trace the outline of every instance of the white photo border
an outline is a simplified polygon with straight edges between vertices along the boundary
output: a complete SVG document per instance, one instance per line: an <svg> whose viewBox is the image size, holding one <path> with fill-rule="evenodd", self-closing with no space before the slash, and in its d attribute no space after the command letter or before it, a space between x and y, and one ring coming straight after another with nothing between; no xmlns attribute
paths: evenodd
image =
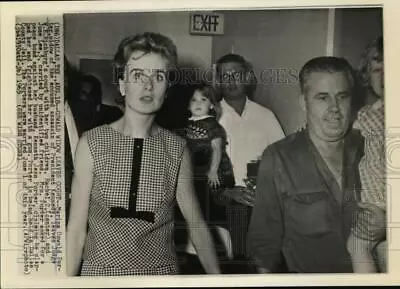
<svg viewBox="0 0 400 289"><path fill-rule="evenodd" d="M78 13L156 11L199 10L288 9L315 8L345 8L364 6L375 7L383 5L384 36L385 42L385 94L391 97L386 97L386 121L388 132L396 138L400 133L400 120L397 109L400 105L400 100L397 96L399 90L396 86L400 73L400 58L397 52L400 51L400 40L397 36L400 25L400 2L393 0L380 1L356 0L315 1L311 0L282 0L260 1L252 0L246 1L246 7L243 7L243 1L235 0L228 2L205 0L201 2L184 0L180 1L149 1L142 0L133 2L125 1L45 2L1 3L1 31L1 128L12 135L16 133L16 109L15 49L15 15L61 15L65 13ZM343 274L250 275L185 276L108 277L97 278L49 276L45 279L20 275L17 250L2 250L9 243L3 233L10 230L3 221L4 211L10 212L9 202L5 201L5 196L1 193L1 277L1 284L3 288L50 288L71 287L75 288L96 287L100 288L117 287L189 287L208 286L213 287L224 286L274 286L341 285L397 285L400 268L400 212L397 212L395 204L400 204L400 197L395 194L390 195L388 201L392 209L388 215L388 237L390 245L389 274L373 274L367 275ZM400 143L394 142L392 154L388 157L393 168L400 168L400 154L396 150ZM394 174L389 180L389 185L392 192L400 191L400 178ZM7 185L2 169L1 186L1 191L7 190Z"/></svg>

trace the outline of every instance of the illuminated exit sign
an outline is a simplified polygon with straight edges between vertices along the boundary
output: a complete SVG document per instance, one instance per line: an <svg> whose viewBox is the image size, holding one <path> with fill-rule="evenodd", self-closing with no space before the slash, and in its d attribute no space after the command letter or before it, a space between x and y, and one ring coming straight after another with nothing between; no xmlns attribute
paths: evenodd
<svg viewBox="0 0 400 289"><path fill-rule="evenodd" d="M222 35L224 32L224 15L220 13L206 12L198 12L194 13L191 13L190 18L190 33L200 35Z"/></svg>

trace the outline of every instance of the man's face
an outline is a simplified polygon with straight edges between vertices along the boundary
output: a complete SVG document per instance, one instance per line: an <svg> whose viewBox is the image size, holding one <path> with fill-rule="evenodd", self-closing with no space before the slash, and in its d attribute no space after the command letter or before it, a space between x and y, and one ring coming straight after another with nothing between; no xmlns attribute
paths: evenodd
<svg viewBox="0 0 400 289"><path fill-rule="evenodd" d="M245 87L246 86L245 81L246 77L245 76L246 71L242 64L235 62L227 62L229 63L224 63L220 65L219 77L221 84L222 96L226 99L240 99L246 96Z"/></svg>
<svg viewBox="0 0 400 289"><path fill-rule="evenodd" d="M369 79L370 87L372 91L377 96L381 98L383 97L384 93L384 72L383 61L377 52L375 52L372 58L370 68L370 72Z"/></svg>
<svg viewBox="0 0 400 289"><path fill-rule="evenodd" d="M87 82L83 82L81 83L80 92L80 100L82 101L86 101L88 102L94 99L91 98L93 98L91 94L92 92L92 87L91 83Z"/></svg>
<svg viewBox="0 0 400 289"><path fill-rule="evenodd" d="M306 81L305 86L304 98L307 117L307 123L310 133L316 137L324 141L331 142L337 141L343 138L348 129L350 120L351 109L352 87L345 72L336 72L332 73L326 72L312 72Z"/></svg>
<svg viewBox="0 0 400 289"><path fill-rule="evenodd" d="M129 61L127 63L124 79L120 81L120 90L122 95L125 95L125 102L126 108L141 114L153 114L159 110L163 104L167 87L167 60L162 57L161 55L152 53L146 54L140 51L136 51L131 54Z"/></svg>

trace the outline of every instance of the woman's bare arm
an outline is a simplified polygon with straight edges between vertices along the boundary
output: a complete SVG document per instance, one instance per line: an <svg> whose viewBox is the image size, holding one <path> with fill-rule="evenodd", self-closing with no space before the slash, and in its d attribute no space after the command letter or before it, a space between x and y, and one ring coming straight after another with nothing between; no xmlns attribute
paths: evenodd
<svg viewBox="0 0 400 289"><path fill-rule="evenodd" d="M87 139L85 134L80 140L77 146L75 157L75 167L71 190L71 203L69 215L69 220L67 228L67 274L70 276L77 276L80 265L87 232L87 227L90 193L92 185L93 171L93 167L92 158L90 153Z"/></svg>
<svg viewBox="0 0 400 289"><path fill-rule="evenodd" d="M206 272L210 274L218 274L220 271L217 260L213 241L207 225L204 220L194 191L192 171L190 156L187 148L184 153L179 173L176 196L177 198L177 202L188 225L190 237L200 260Z"/></svg>

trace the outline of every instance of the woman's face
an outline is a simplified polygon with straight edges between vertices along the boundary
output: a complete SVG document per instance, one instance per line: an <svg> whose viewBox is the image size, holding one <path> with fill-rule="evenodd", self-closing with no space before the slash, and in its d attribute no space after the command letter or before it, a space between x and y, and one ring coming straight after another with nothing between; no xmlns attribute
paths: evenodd
<svg viewBox="0 0 400 289"><path fill-rule="evenodd" d="M126 110L130 110L140 114L154 114L160 109L164 101L166 90L168 85L167 78L167 72L168 64L167 60L158 54L152 53L145 53L141 51L134 51L131 55L126 65L124 79L119 81L120 93L125 96L125 106Z"/></svg>
<svg viewBox="0 0 400 289"><path fill-rule="evenodd" d="M192 115L198 117L203 116L208 114L210 109L211 109L211 103L209 99L205 96L204 96L202 92L196 90L193 95L190 101L189 108L190 111Z"/></svg>
<svg viewBox="0 0 400 289"><path fill-rule="evenodd" d="M382 98L384 94L384 73L383 60L376 51L372 58L370 66L370 77L369 81L370 87L374 94L380 98Z"/></svg>

